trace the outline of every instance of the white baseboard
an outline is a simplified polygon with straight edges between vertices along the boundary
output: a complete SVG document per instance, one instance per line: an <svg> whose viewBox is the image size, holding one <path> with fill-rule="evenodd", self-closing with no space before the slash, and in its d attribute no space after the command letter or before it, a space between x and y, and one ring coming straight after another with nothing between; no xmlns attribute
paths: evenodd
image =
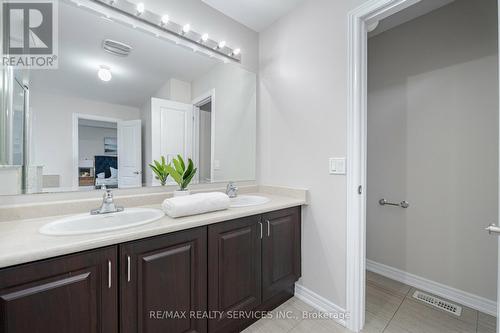
<svg viewBox="0 0 500 333"><path fill-rule="evenodd" d="M494 301L454 288L445 285L389 266L373 261L366 259L366 268L367 270L397 281L404 283L408 285L422 290L450 300L487 314L494 316L496 316L497 310L497 303Z"/></svg>
<svg viewBox="0 0 500 333"><path fill-rule="evenodd" d="M339 314L341 318L336 318L332 317L331 319L335 321L339 324L345 327L346 323L344 316L346 315L346 310L310 290L299 284L295 284L295 297L308 304L321 312L332 314Z"/></svg>

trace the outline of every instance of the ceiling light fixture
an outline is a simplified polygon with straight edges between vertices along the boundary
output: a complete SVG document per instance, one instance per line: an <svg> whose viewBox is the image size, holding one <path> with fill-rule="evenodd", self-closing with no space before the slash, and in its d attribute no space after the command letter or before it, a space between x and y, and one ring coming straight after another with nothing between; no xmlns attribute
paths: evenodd
<svg viewBox="0 0 500 333"><path fill-rule="evenodd" d="M161 18L161 24L160 24L162 27L168 24L169 20L169 16L167 15L163 15Z"/></svg>
<svg viewBox="0 0 500 333"><path fill-rule="evenodd" d="M218 49L222 49L226 46L226 42L224 41L220 41L217 46Z"/></svg>
<svg viewBox="0 0 500 333"><path fill-rule="evenodd" d="M109 82L112 78L112 74L110 68L106 66L102 65L101 65L98 70L98 75L99 79L105 82Z"/></svg>
<svg viewBox="0 0 500 333"><path fill-rule="evenodd" d="M222 60L226 59L241 63L241 55L240 51L228 46L225 41L218 42L210 38L208 33L202 33L192 30L189 23L181 24L171 20L167 14L159 15L151 11L146 11L145 2L136 2L134 3L129 0L72 0L75 4L79 4L97 12L105 17L108 15L115 21L130 25L134 28L138 28L140 20L140 27L150 33L154 36L158 36L177 44L181 44L187 47L197 46L197 50L206 55ZM97 2L105 5L98 8L87 4ZM124 14L126 15L119 15L109 14L111 9L113 13Z"/></svg>
<svg viewBox="0 0 500 333"><path fill-rule="evenodd" d="M139 16L143 14L145 10L145 6L144 3L138 3L136 7L137 13L136 15Z"/></svg>

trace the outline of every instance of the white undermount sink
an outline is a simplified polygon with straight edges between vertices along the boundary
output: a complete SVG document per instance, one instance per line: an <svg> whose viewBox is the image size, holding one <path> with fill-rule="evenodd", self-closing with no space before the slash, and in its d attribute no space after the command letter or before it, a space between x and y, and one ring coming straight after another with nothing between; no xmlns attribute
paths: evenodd
<svg viewBox="0 0 500 333"><path fill-rule="evenodd" d="M39 233L46 235L55 235L59 236L68 235L79 235L112 231L139 226L158 220L164 216L164 212L158 209L138 208L127 208L123 211L109 214L91 215L90 213L75 215L63 218L47 224L40 228Z"/></svg>
<svg viewBox="0 0 500 333"><path fill-rule="evenodd" d="M262 196L252 195L238 195L237 197L229 199L231 200L230 208L234 208L245 207L259 205L264 204L270 201L271 200L267 198Z"/></svg>

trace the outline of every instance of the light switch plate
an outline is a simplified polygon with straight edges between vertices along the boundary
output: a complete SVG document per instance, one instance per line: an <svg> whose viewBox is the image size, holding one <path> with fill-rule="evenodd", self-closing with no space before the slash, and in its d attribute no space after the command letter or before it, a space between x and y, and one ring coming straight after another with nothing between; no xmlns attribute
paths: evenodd
<svg viewBox="0 0 500 333"><path fill-rule="evenodd" d="M333 175L345 175L346 173L346 159L347 158L344 157L340 158L330 158L329 161L329 173Z"/></svg>

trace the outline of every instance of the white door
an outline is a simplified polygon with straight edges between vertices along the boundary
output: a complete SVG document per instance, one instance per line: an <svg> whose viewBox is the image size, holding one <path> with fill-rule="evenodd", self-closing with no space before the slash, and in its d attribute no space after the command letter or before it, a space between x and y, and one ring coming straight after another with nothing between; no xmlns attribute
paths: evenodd
<svg viewBox="0 0 500 333"><path fill-rule="evenodd" d="M152 126L151 130L152 136L152 160L158 160L164 155L168 164L175 156L182 155L185 159L193 157L193 143L194 139L193 120L193 105L162 99L152 98L151 106L152 110ZM154 178L150 181L154 186L160 183Z"/></svg>
<svg viewBox="0 0 500 333"><path fill-rule="evenodd" d="M497 269L497 322L496 329L497 333L500 333L500 307L498 303L500 303L500 262L497 265L498 265ZM494 225L490 225L487 229L490 233L500 234L500 228ZM500 42L500 0L498 2L497 10L498 12L499 23L498 27L499 29L499 33L498 37ZM497 237L498 247L498 260L500 261L500 237ZM499 211L499 219L497 223L498 224L500 224L500 209ZM499 46L499 52L500 50L500 44L498 44Z"/></svg>
<svg viewBox="0 0 500 333"><path fill-rule="evenodd" d="M490 234L496 236L498 242L498 235L500 235L500 227L495 224L490 224L486 229ZM500 299L500 263L498 263L498 266L497 271L498 269L497 277L498 281L497 282L497 304ZM500 306L497 305L497 330L496 328L497 333L500 333ZM498 245L499 261L500 259L500 243L499 241Z"/></svg>
<svg viewBox="0 0 500 333"><path fill-rule="evenodd" d="M117 144L118 148L118 184L119 188L142 187L142 165L141 142L141 120L132 120L130 121L120 121L118 124Z"/></svg>

